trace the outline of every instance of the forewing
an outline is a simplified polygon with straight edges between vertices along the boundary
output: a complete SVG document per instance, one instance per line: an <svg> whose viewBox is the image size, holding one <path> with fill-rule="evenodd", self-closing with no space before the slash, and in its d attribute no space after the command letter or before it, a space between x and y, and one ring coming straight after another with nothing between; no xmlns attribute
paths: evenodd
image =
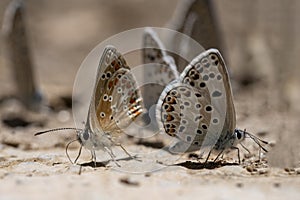
<svg viewBox="0 0 300 200"><path fill-rule="evenodd" d="M173 80L179 77L179 76L174 60L170 55L169 57L165 51L165 48L161 41L157 35L151 28L147 28L144 33L143 44L143 62L146 64L152 63L154 64L158 64L151 67L147 67L145 70L148 77L150 75L153 80L158 84L166 85L172 81Z"/></svg>
<svg viewBox="0 0 300 200"><path fill-rule="evenodd" d="M129 125L134 119L142 113L142 99L134 77L131 72L125 60L120 53L118 53L114 47L110 46L105 48L104 52L100 61L99 67L97 72L97 76L95 88L89 112L90 125L92 130L99 128L106 133L109 133L113 137L118 136L122 129Z"/></svg>
<svg viewBox="0 0 300 200"><path fill-rule="evenodd" d="M233 133L235 126L236 121L231 89L228 73L226 68L225 63L221 55L218 50L214 49L209 49L198 56L194 59L181 75L180 80L185 83L192 85L196 89L204 89L208 94L210 99L209 104L205 107L211 107L211 119L208 130L209 133L203 142L203 145L212 145L217 141L219 137L223 137L224 134ZM198 72L194 74L195 71ZM199 75L199 80L198 77L198 73Z"/></svg>
<svg viewBox="0 0 300 200"><path fill-rule="evenodd" d="M235 116L230 84L226 67L222 58L217 50L211 49L197 56L185 69L176 83L172 82L161 95L158 110L161 123L162 121L162 126L166 133L179 139L192 145L190 149L196 149L192 146L194 145L201 147L211 146L213 147L221 136L229 131L232 132L235 127Z"/></svg>
<svg viewBox="0 0 300 200"><path fill-rule="evenodd" d="M144 86L143 92L143 96L145 100L145 106L149 109L152 105L156 104L159 97L162 91L166 85L175 79L179 77L179 74L176 68L176 66L172 57L167 55L165 48L157 35L151 28L147 28L144 33L143 40L143 61L145 65L144 70L144 81L147 85Z"/></svg>

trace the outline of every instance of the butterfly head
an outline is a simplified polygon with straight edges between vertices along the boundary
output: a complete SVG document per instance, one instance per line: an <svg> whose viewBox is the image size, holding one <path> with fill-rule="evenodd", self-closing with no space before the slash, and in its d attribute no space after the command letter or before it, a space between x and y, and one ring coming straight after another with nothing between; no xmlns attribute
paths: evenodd
<svg viewBox="0 0 300 200"><path fill-rule="evenodd" d="M241 144L243 148L245 148L241 142L246 138L249 138L253 140L263 151L268 152L267 149L266 149L261 145L264 144L268 144L268 142L263 140L252 134L248 132L246 132L246 130L235 129L234 133L235 137L235 141L233 145L234 146L238 145L236 144Z"/></svg>
<svg viewBox="0 0 300 200"><path fill-rule="evenodd" d="M97 150L106 148L110 148L111 145L112 147L112 143L113 143L111 139L110 133L107 133L100 129L92 129L87 125L83 130L77 131L77 138L80 144L84 147L89 150Z"/></svg>
<svg viewBox="0 0 300 200"><path fill-rule="evenodd" d="M235 146L240 143L245 139L245 136L247 132L243 131L245 130L235 129L234 132L234 142L233 146Z"/></svg>
<svg viewBox="0 0 300 200"><path fill-rule="evenodd" d="M90 134L91 136L89 129L86 128L77 132L77 136L78 140L81 145L86 147L86 145L87 147L89 142L90 144Z"/></svg>

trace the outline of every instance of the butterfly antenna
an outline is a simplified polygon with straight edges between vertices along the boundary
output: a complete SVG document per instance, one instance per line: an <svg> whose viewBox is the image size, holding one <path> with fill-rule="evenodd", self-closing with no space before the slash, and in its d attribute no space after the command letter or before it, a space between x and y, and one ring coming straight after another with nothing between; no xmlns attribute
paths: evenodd
<svg viewBox="0 0 300 200"><path fill-rule="evenodd" d="M241 143L240 144L250 155L250 151Z"/></svg>
<svg viewBox="0 0 300 200"><path fill-rule="evenodd" d="M270 144L268 142L257 137L256 136L249 133L247 134L249 134L254 138L259 141L263 143L264 144Z"/></svg>
<svg viewBox="0 0 300 200"><path fill-rule="evenodd" d="M246 128L244 131L245 136L246 135L250 137L248 138L251 138L263 151L268 152L268 150L264 148L261 144L262 143L264 144L268 144L268 142L261 139L255 136L254 135L247 132L246 133Z"/></svg>
<svg viewBox="0 0 300 200"><path fill-rule="evenodd" d="M77 139L70 141L66 146L66 151L65 149L66 153L66 154L69 160L72 164L76 163L76 162L79 157L81 153L81 150L82 146L81 146L79 151L79 155L76 157L75 162L72 161L68 153L68 149L70 145L74 142L78 141L78 139Z"/></svg>
<svg viewBox="0 0 300 200"><path fill-rule="evenodd" d="M57 128L48 130L44 131L41 131L34 134L34 136L36 136L50 132L52 132L64 130L69 130L82 131L82 129L74 128Z"/></svg>

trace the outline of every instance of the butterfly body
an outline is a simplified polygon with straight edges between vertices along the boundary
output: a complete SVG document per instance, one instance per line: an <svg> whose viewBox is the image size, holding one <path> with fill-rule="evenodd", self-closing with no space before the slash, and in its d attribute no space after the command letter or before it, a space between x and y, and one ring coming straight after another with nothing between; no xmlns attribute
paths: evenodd
<svg viewBox="0 0 300 200"><path fill-rule="evenodd" d="M113 144L111 137L109 133L105 133L101 130L97 130L91 131L91 130L87 125L84 130L79 132L77 136L80 143L83 146L87 149L91 151L104 150L106 149L104 148L109 148L114 145Z"/></svg>

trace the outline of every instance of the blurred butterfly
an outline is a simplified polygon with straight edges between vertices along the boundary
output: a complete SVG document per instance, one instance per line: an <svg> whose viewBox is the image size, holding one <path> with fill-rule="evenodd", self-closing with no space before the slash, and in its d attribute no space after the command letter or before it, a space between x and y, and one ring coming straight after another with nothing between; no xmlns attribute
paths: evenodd
<svg viewBox="0 0 300 200"><path fill-rule="evenodd" d="M172 29L182 33L192 38L200 44L206 49L214 47L219 47L217 48L222 49L222 38L219 32L220 28L217 19L215 2L210 0L182 0L184 1L179 1L175 11L169 23L168 27ZM176 52L181 52L176 55L173 55L179 71L182 72L187 64L187 60L181 58L179 55L183 55L184 58L191 56L191 58L196 57L200 52L192 48L189 42L190 40L179 39L176 37L170 37L170 44L173 45L173 49L176 49Z"/></svg>
<svg viewBox="0 0 300 200"><path fill-rule="evenodd" d="M146 28L144 32L143 39L143 63L147 65L144 69L144 83L146 83L142 91L144 100L145 107L150 113L151 106L155 105L154 106L153 111L155 111L155 106L159 97L165 86L173 80L177 79L179 76L173 57L169 56L165 50L165 48L163 44L154 30L150 28Z"/></svg>
<svg viewBox="0 0 300 200"><path fill-rule="evenodd" d="M38 112L45 111L45 106L44 108L45 101L44 97L38 87L38 84L35 77L35 70L31 55L31 51L28 39L26 27L26 18L25 14L26 10L25 8L24 1L14 0L8 4L3 17L2 33L4 37L3 43L5 46L4 50L6 54L8 62L10 66L17 90L15 95L22 103L27 109Z"/></svg>
<svg viewBox="0 0 300 200"><path fill-rule="evenodd" d="M213 149L219 153L215 160L227 149L237 149L240 163L239 149L235 145L240 144L245 148L241 143L247 137L253 139L259 146L262 150L267 151L260 143L268 144L266 142L247 132L236 128L236 117L231 87L228 74L224 60L218 50L214 49L209 49L199 55L187 66L178 79L170 83L163 91L158 101L156 110L158 123L163 131L171 136L175 137L179 140L172 146L168 149L173 153L186 152L198 150L208 149L209 151L206 161L206 163Z"/></svg>
<svg viewBox="0 0 300 200"><path fill-rule="evenodd" d="M35 135L39 135L47 132L70 129L76 130L77 134L77 140L80 142L81 146L79 154L75 160L76 162L81 152L82 146L91 151L93 161L96 162L96 156L95 151L99 150L103 150L109 154L115 162L115 156L112 151L111 147L114 145L119 146L131 157L130 155L117 140L123 130L131 124L143 111L143 105L141 95L134 77L130 69L122 55L112 46L107 46L104 50L97 71L96 81L91 99L87 120L84 129L70 128L60 128L36 133Z"/></svg>

